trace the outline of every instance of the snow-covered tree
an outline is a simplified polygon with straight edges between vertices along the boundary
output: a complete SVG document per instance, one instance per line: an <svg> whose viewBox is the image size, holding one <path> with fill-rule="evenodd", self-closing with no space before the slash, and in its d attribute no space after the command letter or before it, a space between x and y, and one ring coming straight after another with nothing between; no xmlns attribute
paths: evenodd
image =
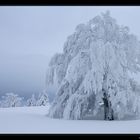
<svg viewBox="0 0 140 140"><path fill-rule="evenodd" d="M46 92L44 91L40 93L37 101L37 106L46 106L49 102L48 96Z"/></svg>
<svg viewBox="0 0 140 140"><path fill-rule="evenodd" d="M73 35L69 36L67 40L64 45L63 53L55 55L50 62L49 67L47 74L47 89L55 88L56 95L52 105L50 109L49 116L54 118L77 119L88 119L86 118L95 119L104 119L106 120L123 119L129 116L134 117L138 116L140 108L139 104L140 96L139 92L136 92L137 83L130 78L129 73L136 73L140 71L140 61L139 57L140 53L140 43L135 35L129 33L129 28L124 26L119 26L114 18L111 17L108 11L100 16L97 16L91 20L86 24L81 24L76 27L76 30Z"/></svg>
<svg viewBox="0 0 140 140"><path fill-rule="evenodd" d="M31 99L30 97L27 101L27 106L36 106L36 99L34 94L32 94Z"/></svg>
<svg viewBox="0 0 140 140"><path fill-rule="evenodd" d="M21 106L21 102L23 99L23 97L19 97L17 94L11 93L6 93L6 95L4 96L2 96L1 106L4 107L16 107Z"/></svg>

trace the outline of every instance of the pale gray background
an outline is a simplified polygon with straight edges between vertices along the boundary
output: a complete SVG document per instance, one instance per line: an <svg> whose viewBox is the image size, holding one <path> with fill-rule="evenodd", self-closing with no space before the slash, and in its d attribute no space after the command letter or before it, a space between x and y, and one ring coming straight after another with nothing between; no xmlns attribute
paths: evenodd
<svg viewBox="0 0 140 140"><path fill-rule="evenodd" d="M33 93L37 93L45 88L45 78L47 66L50 59L56 52L62 52L63 45L66 40L67 36L73 33L76 26L81 23L86 23L86 22L102 12L104 12L109 9L112 17L116 18L116 19L120 25L126 25L130 27L130 31L138 36L140 40L140 7L125 7L121 6L116 7L90 6L76 7L78 6L63 6L59 7L45 6L37 6L39 7L29 6L25 7L23 6L3 7L1 5L0 10L0 95L1 95L7 92L14 92L23 96L29 96ZM138 81L140 77L139 75Z"/></svg>

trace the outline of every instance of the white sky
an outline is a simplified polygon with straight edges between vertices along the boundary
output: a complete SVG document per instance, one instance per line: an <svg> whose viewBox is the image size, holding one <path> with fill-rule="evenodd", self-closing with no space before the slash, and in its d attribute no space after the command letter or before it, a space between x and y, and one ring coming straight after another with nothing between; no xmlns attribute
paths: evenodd
<svg viewBox="0 0 140 140"><path fill-rule="evenodd" d="M112 6L107 7L99 6L63 6L59 7L49 6L40 6L36 7L32 6L22 7L24 6L3 7L1 5L0 10L0 94L7 92L14 92L18 94L24 95L28 95L33 93L37 93L45 87L45 78L46 70L48 62L53 55L57 52L62 52L63 45L66 40L67 36L73 33L76 26L81 23L86 23L86 22L102 12L105 12L106 10L110 10L111 16L115 18L120 25L125 25L130 28L130 32L138 36L140 40L140 6L131 7L117 6L118 7Z"/></svg>

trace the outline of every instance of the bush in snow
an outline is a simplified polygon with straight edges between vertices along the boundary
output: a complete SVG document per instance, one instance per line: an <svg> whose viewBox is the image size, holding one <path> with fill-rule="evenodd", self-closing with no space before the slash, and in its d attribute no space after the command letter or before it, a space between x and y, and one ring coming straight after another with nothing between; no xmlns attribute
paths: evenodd
<svg viewBox="0 0 140 140"><path fill-rule="evenodd" d="M6 93L6 95L4 96L2 96L1 107L17 107L21 106L21 102L23 99L23 97L19 97L17 94L11 93Z"/></svg>
<svg viewBox="0 0 140 140"><path fill-rule="evenodd" d="M70 36L68 38L64 45L63 54L57 54L52 58L50 62L49 67L47 74L47 89L55 88L56 94L55 98L50 109L49 116L54 118L77 119L88 119L86 118L94 119L98 118L108 120L119 119L123 119L127 116L135 117L139 115L140 105L139 107L140 93L136 91L137 84L130 78L129 73L135 73L139 72L140 61L139 57L140 53L140 44L135 35L129 33L129 28L124 26L119 26L116 21L110 16L109 12L104 13L100 16L97 16L91 20L86 24L81 24L77 26L75 32Z"/></svg>

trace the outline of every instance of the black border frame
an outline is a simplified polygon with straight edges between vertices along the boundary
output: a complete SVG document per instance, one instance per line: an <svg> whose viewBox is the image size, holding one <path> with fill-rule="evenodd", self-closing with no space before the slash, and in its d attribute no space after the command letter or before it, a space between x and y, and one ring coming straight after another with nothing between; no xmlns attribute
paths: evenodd
<svg viewBox="0 0 140 140"><path fill-rule="evenodd" d="M0 6L138 6L140 5L140 1L136 0L126 0L128 1L122 0L33 0L35 1L31 0L1 0L0 2Z"/></svg>

